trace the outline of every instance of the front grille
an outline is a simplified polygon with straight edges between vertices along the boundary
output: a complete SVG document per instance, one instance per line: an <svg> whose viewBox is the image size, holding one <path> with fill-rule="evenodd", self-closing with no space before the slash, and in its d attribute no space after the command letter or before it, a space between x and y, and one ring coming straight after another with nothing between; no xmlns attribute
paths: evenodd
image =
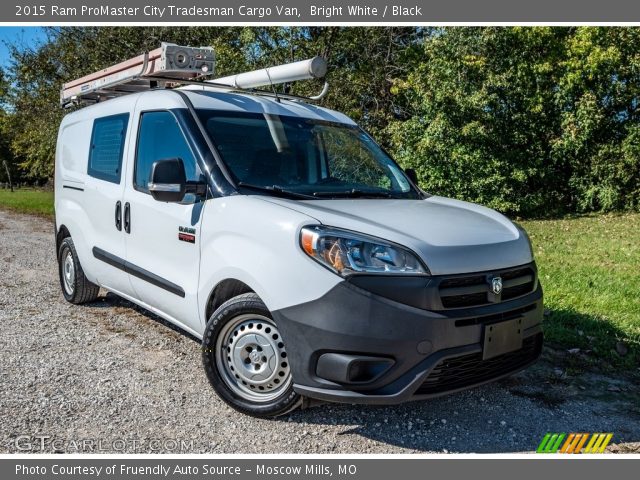
<svg viewBox="0 0 640 480"><path fill-rule="evenodd" d="M433 369L425 381L414 394L419 395L438 394L482 383L508 373L513 372L523 367L535 359L540 353L542 346L542 334L538 334L524 340L522 348L516 351L507 353L487 360L482 360L482 353L476 353L443 360Z"/></svg>
<svg viewBox="0 0 640 480"><path fill-rule="evenodd" d="M479 293L467 294L462 294L458 295L446 296L441 297L444 308L456 308L471 307L475 306L484 305L488 303L487 298L487 292L477 292Z"/></svg>
<svg viewBox="0 0 640 480"><path fill-rule="evenodd" d="M507 300L521 296L531 292L533 290L535 282L535 272L529 267L525 267L519 269L503 272L500 274L505 286L501 295L502 301ZM509 282L513 282L513 285L509 286Z"/></svg>
<svg viewBox="0 0 640 480"><path fill-rule="evenodd" d="M527 283L508 288L504 290L501 297L503 301L518 297L526 294L532 291L533 282L527 282Z"/></svg>
<svg viewBox="0 0 640 480"><path fill-rule="evenodd" d="M536 272L530 265L509 270L498 271L480 275L456 276L441 280L438 287L442 306L446 309L475 307L513 299L530 293L534 290L536 282ZM501 277L503 286L501 294L495 295L491 292L490 285L491 279L497 276Z"/></svg>
<svg viewBox="0 0 640 480"><path fill-rule="evenodd" d="M440 289L459 287L471 286L476 285L480 285L485 284L486 280L484 275L479 275L475 276L466 276L454 277L445 279L440 282Z"/></svg>

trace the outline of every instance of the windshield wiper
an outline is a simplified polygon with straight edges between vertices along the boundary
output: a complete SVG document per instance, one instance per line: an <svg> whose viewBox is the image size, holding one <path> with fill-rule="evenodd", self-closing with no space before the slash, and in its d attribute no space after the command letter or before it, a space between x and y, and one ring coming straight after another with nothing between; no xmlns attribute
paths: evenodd
<svg viewBox="0 0 640 480"><path fill-rule="evenodd" d="M254 190L268 193L285 198L310 199L316 199L316 197L289 190L284 189L278 185L266 186L256 185L244 182L238 182L237 184L238 186Z"/></svg>
<svg viewBox="0 0 640 480"><path fill-rule="evenodd" d="M340 191L322 191L314 192L312 196L319 197L336 197L359 198L365 197L378 198L390 198L392 197L391 193L387 192L379 191L365 191L353 188L355 189Z"/></svg>

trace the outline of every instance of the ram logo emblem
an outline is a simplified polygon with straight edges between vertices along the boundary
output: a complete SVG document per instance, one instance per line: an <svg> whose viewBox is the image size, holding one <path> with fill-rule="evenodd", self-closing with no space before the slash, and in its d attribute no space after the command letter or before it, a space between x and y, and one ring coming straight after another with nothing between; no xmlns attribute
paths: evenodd
<svg viewBox="0 0 640 480"><path fill-rule="evenodd" d="M502 278L500 277L493 277L491 281L491 287L492 291L495 295L499 295L502 291L503 287Z"/></svg>

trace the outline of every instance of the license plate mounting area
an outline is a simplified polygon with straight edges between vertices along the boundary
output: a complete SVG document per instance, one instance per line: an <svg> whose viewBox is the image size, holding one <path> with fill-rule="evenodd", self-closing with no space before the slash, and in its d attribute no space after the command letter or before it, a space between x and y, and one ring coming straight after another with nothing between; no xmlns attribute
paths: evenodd
<svg viewBox="0 0 640 480"><path fill-rule="evenodd" d="M509 320L486 325L484 327L482 359L485 360L522 348L523 337L522 318L517 318Z"/></svg>

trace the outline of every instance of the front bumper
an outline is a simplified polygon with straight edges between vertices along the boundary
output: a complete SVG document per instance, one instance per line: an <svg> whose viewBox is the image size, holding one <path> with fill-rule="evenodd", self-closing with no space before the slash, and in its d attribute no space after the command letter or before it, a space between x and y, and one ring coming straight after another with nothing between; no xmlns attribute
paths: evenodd
<svg viewBox="0 0 640 480"><path fill-rule="evenodd" d="M285 341L296 391L305 396L327 401L370 404L393 404L433 397L465 389L502 378L530 365L539 357L542 347L542 289L536 280L534 291L518 298L479 307L432 311L398 302L363 289L348 281L343 281L318 300L272 312ZM488 359L482 360L484 327L515 318L521 319L523 344L521 349ZM383 371L364 381L357 379L340 381L328 380L324 374L333 363L324 361L330 357L338 359L380 359Z"/></svg>

